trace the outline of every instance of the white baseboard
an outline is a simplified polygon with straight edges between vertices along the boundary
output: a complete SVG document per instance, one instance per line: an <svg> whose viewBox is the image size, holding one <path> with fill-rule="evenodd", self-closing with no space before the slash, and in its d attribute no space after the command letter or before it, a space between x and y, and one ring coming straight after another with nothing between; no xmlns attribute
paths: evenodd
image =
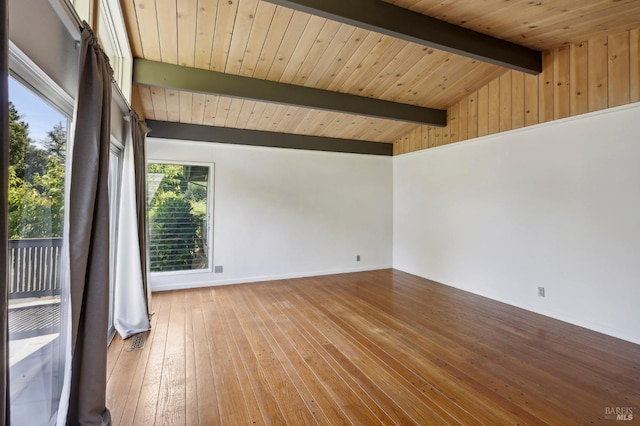
<svg viewBox="0 0 640 426"><path fill-rule="evenodd" d="M392 265L384 265L356 268L339 269L290 274L264 276L244 277L232 279L210 280L199 282L192 282L186 283L177 281L172 283L167 283L152 285L152 291L155 292L196 288L221 286L226 285L271 281L319 276L380 270L385 269L391 269Z"/></svg>

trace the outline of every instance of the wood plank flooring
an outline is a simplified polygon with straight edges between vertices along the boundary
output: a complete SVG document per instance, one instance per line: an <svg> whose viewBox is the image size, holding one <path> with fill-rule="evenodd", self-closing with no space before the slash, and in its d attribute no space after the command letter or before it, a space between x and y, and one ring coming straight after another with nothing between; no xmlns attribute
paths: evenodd
<svg viewBox="0 0 640 426"><path fill-rule="evenodd" d="M607 418L607 407L631 407L635 422L640 416L640 346L528 312L395 270L378 271L159 293L154 293L153 327L143 350L127 351L129 342L116 337L109 349L107 401L115 425L219 425L396 424L400 425L479 424L495 425L510 424L616 424Z"/></svg>

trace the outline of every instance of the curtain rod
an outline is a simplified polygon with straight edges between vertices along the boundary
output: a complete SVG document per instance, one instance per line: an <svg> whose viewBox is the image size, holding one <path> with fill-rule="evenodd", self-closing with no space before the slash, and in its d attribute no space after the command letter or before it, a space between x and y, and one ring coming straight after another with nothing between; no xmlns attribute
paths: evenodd
<svg viewBox="0 0 640 426"><path fill-rule="evenodd" d="M79 29L83 27L81 18L79 16L75 10L75 9L71 3L70 0L63 0L67 10L71 16L75 21Z"/></svg>

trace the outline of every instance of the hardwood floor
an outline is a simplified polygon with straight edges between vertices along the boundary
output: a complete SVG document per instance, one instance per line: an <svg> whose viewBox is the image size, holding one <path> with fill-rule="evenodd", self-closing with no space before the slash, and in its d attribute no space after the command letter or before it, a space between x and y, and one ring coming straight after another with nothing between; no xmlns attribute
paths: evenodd
<svg viewBox="0 0 640 426"><path fill-rule="evenodd" d="M115 338L109 350L107 402L115 424L237 425L268 424L306 425L365 424L435 425L444 424L616 424L607 418L607 407L632 407L635 422L640 416L640 346L551 319L394 270L379 271L159 293L154 293L153 329L143 350L127 351L130 342Z"/></svg>

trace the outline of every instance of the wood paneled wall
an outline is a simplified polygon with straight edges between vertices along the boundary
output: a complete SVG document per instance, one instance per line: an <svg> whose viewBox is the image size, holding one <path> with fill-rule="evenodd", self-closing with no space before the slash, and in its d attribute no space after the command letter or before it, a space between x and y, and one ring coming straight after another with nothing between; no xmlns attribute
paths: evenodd
<svg viewBox="0 0 640 426"><path fill-rule="evenodd" d="M448 109L448 125L443 128L421 125L394 143L394 155L430 148L554 120L640 101L640 28L604 37L564 46L543 52L543 71L537 77L516 71L508 71L477 91L470 94Z"/></svg>

